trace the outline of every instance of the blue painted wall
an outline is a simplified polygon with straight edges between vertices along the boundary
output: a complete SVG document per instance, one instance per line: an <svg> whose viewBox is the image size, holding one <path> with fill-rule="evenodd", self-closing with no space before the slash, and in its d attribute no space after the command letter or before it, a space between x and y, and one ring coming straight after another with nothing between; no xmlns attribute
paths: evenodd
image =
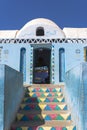
<svg viewBox="0 0 87 130"><path fill-rule="evenodd" d="M52 71L52 61L51 64L51 83L57 84L58 82L59 84L59 50L60 48L64 48L65 52L65 72L66 72L80 63L84 61L84 47L87 46L87 44L81 43L82 44L78 43L52 43L51 46L52 54L53 54L54 52L54 56L51 55L51 61L52 59L54 57L54 71ZM1 44L0 43L0 48L2 48L1 51L2 49L1 53L0 64L4 64L8 65L13 68L19 71L20 71L20 52L21 48L25 48L26 50L26 72L25 70L26 74L25 73L26 77L26 81L23 82L26 84L32 84L32 80L33 76L32 78L33 70L33 59L32 59L33 57L31 53L31 50L34 48L30 46L32 45L28 43L24 43L18 44L20 43L13 44L15 43L10 44L9 43L3 44L5 43ZM41 46L43 47L43 43L42 46L40 43L40 47ZM47 46L50 46L50 44L47 44ZM53 75L54 72L54 77Z"/></svg>
<svg viewBox="0 0 87 130"><path fill-rule="evenodd" d="M64 90L65 98L66 96L66 101L70 110L71 110L72 116L72 118L74 122L75 124L76 122L77 130L87 130L87 63L82 63L77 66L69 70L66 74L66 78L65 83L66 81L66 86Z"/></svg>
<svg viewBox="0 0 87 130"><path fill-rule="evenodd" d="M9 67L5 65L0 65L0 130L7 130L9 129L12 122L15 118L16 113L19 107L20 102L21 102L24 95L23 80L23 75L20 73Z"/></svg>
<svg viewBox="0 0 87 130"><path fill-rule="evenodd" d="M82 110L83 108L83 118L84 128L83 126L84 130L87 130L87 62L84 64L83 62L82 67L82 77L83 85L82 83L83 87L83 96L82 94L83 98L82 99L83 104L82 108L83 106Z"/></svg>
<svg viewBox="0 0 87 130"><path fill-rule="evenodd" d="M84 46L87 46L84 44L82 44L78 43L80 44L75 43L77 44L69 43L64 43L56 44L55 42L54 46L55 50L54 48L55 52L55 83L56 85L59 81L59 50L60 48L64 48L65 50L65 72L66 72L77 65L84 61ZM78 50L81 52L77 53L77 51Z"/></svg>
<svg viewBox="0 0 87 130"><path fill-rule="evenodd" d="M4 65L0 65L0 130L4 130L4 124L3 126L4 120Z"/></svg>

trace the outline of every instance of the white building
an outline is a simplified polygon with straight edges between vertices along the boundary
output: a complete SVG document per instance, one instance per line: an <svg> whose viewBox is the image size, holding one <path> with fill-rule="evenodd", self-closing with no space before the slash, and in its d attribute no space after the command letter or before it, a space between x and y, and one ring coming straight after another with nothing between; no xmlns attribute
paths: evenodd
<svg viewBox="0 0 87 130"><path fill-rule="evenodd" d="M31 21L26 24L22 29L18 30L10 30L0 31L0 64L6 64L15 69L22 72L24 75L24 83L26 84L41 83L51 83L56 84L60 82L64 81L64 77L65 73L66 72L77 65L82 62L87 61L87 28L64 28L63 30L50 20L42 18L38 18Z"/></svg>

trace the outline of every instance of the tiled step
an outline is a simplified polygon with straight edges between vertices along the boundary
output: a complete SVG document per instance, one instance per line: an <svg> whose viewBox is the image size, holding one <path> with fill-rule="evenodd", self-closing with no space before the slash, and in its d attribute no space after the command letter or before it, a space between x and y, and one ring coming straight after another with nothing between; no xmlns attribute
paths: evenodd
<svg viewBox="0 0 87 130"><path fill-rule="evenodd" d="M30 122L26 121L28 122L22 122L24 121L17 122L12 125L12 129L10 130L76 130L76 128L73 124L72 121L66 121L68 120L64 121L60 121L52 120L53 121L49 121L43 122L45 121L38 121L40 122L36 121L28 121Z"/></svg>
<svg viewBox="0 0 87 130"><path fill-rule="evenodd" d="M44 102L42 103L24 103L26 104L22 103L20 106L20 110L27 110L25 111L32 110L67 110L67 106L66 103L58 102L60 103L52 103L54 102L47 103L49 102L45 103Z"/></svg>
<svg viewBox="0 0 87 130"><path fill-rule="evenodd" d="M30 92L32 93L27 93L26 92L25 97L51 97L56 96L54 97L59 97L63 96L63 93L61 92Z"/></svg>
<svg viewBox="0 0 87 130"><path fill-rule="evenodd" d="M70 111L68 110L61 110L57 111L55 110L49 111L51 110L47 111L43 110L39 111L41 110L36 110L32 111L32 110L27 111L23 110L19 110L18 113L25 114L25 115L28 114L68 114L69 113L70 115Z"/></svg>
<svg viewBox="0 0 87 130"><path fill-rule="evenodd" d="M69 110L68 112L66 101L65 103L65 98L64 98L62 90L64 86L64 84L55 85L49 84L34 84L36 85L29 86L26 88L25 89L25 95L24 99L23 99L17 114L16 117L15 123L12 124L12 126L11 130L76 130L76 128L73 123L71 119L71 114Z"/></svg>
<svg viewBox="0 0 87 130"><path fill-rule="evenodd" d="M36 114L32 114L28 113L24 114L22 113L18 113L16 118L18 122L19 121L29 121L34 120L32 121L37 120L39 121L40 120L50 121L51 120L62 120L60 121L65 120L71 120L71 114L69 113L59 113L61 114L55 113L51 113L53 112L49 113L45 112L47 113Z"/></svg>
<svg viewBox="0 0 87 130"><path fill-rule="evenodd" d="M65 102L65 98L62 96L60 97L27 97L23 99L23 102L27 103L31 103L34 102L32 103L45 102Z"/></svg>
<svg viewBox="0 0 87 130"><path fill-rule="evenodd" d="M35 87L37 88L28 87L27 90L27 92L61 92L62 90L59 86L59 88L50 87L52 88L47 88L43 87L45 88Z"/></svg>

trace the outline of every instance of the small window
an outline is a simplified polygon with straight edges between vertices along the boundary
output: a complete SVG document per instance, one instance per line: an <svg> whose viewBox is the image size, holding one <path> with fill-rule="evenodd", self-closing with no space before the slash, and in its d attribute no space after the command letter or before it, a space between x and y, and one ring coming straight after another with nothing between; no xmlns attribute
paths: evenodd
<svg viewBox="0 0 87 130"><path fill-rule="evenodd" d="M65 49L64 48L60 48L59 51L59 80L60 82L64 82L65 76Z"/></svg>
<svg viewBox="0 0 87 130"><path fill-rule="evenodd" d="M44 36L44 28L42 27L38 27L36 30L36 36Z"/></svg>
<svg viewBox="0 0 87 130"><path fill-rule="evenodd" d="M20 72L24 73L23 74L23 81L26 81L26 49L25 48L21 48L20 53Z"/></svg>

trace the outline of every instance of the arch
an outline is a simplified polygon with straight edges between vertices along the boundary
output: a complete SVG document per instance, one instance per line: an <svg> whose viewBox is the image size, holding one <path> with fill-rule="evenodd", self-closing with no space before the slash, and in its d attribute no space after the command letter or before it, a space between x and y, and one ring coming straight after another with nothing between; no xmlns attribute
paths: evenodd
<svg viewBox="0 0 87 130"><path fill-rule="evenodd" d="M23 73L23 80L26 81L26 49L25 48L21 48L20 53L20 72Z"/></svg>
<svg viewBox="0 0 87 130"><path fill-rule="evenodd" d="M65 77L65 49L64 48L60 48L59 51L59 81L62 82L64 81Z"/></svg>
<svg viewBox="0 0 87 130"><path fill-rule="evenodd" d="M44 28L42 27L38 27L36 30L36 36L44 36Z"/></svg>

